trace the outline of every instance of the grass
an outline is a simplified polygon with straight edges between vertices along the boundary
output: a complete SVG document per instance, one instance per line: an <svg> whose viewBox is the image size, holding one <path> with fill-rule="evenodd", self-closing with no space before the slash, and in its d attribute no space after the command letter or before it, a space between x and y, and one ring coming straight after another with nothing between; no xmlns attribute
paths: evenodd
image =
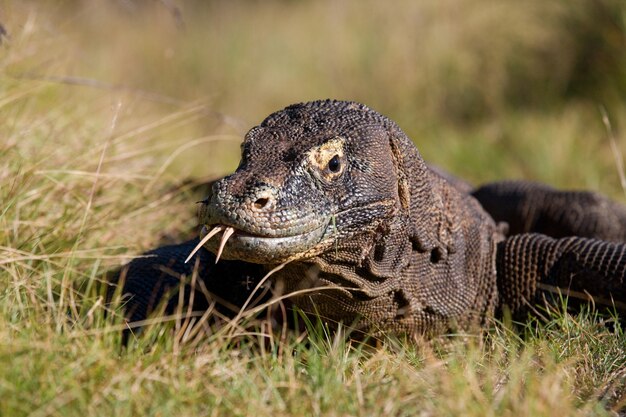
<svg viewBox="0 0 626 417"><path fill-rule="evenodd" d="M184 179L202 180L225 174L236 166L241 135L268 113L295 101L326 97L360 99L393 118L409 133L427 159L475 182L507 177L524 177L563 186L594 189L625 201L609 137L624 151L621 128L626 118L623 66L626 10L618 0L576 1L576 6L530 2L493 5L483 0L402 2L392 9L376 2L292 2L180 4L184 28L164 2L145 4L129 2L0 3L0 20L12 37L0 47L0 399L0 415L403 415L609 415L626 407L626 337L620 324L589 310L573 316L556 309L544 313L545 318L518 325L495 323L484 334L446 337L427 343L388 339L372 346L351 344L343 333L331 335L312 323L305 341L296 333L272 333L249 325L236 335L217 329L186 330L182 322L157 323L125 348L120 340L120 317L103 305L99 284L103 273L165 240L177 240L195 230L194 202L201 198ZM601 108L606 108L614 130L610 136L603 125ZM600 12L585 21L589 7ZM600 58L587 58L595 50Z"/></svg>

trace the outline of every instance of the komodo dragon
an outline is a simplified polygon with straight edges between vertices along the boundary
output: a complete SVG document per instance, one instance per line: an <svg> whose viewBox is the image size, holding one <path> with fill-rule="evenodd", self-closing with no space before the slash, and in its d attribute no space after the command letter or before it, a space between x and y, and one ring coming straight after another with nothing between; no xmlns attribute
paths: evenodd
<svg viewBox="0 0 626 417"><path fill-rule="evenodd" d="M623 306L626 301L626 244L594 239L598 237L625 242L626 209L592 193L564 193L530 183L495 183L468 193L469 186L427 166L412 142L393 121L359 103L327 100L292 105L267 117L260 125L251 129L243 141L241 162L235 173L213 183L209 197L201 203L200 218L204 244L188 263L183 262L199 240L161 248L149 253L154 257L135 259L126 270L124 292L133 296L128 303L130 320L143 319L167 289L179 283L178 275L190 275L197 266L199 283L225 305L239 309L266 272L284 263L271 277L275 293L298 293L289 298L301 310L319 315L330 323L356 324L365 331L431 335L479 326L506 307L515 313L524 310L547 288L592 295L598 301ZM508 236L505 223L497 223L484 208L510 223L515 234ZM533 231L552 232L556 238L564 234L583 235L556 239ZM567 212L567 207L584 208L590 203L589 212ZM197 296L193 308L207 308L199 303ZM171 297L170 308L179 298Z"/></svg>

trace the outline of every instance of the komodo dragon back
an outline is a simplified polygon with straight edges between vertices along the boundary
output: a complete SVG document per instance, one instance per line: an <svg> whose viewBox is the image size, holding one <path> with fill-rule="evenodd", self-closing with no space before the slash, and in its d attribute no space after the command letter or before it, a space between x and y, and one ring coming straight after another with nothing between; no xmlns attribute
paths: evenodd
<svg viewBox="0 0 626 417"><path fill-rule="evenodd" d="M276 294L289 293L295 305L332 323L347 322L368 331L393 332L430 335L479 325L506 305L518 312L537 297L538 289L574 286L578 290L590 290L604 300L614 296L624 301L625 245L577 237L555 239L539 234L524 234L507 238L492 218L468 192L427 167L415 146L394 122L359 103L326 100L293 105L273 114L247 134L242 147L242 159L235 173L215 182L199 213L207 248L219 262L232 262L234 266L261 265L265 271L283 265L272 277Z"/></svg>

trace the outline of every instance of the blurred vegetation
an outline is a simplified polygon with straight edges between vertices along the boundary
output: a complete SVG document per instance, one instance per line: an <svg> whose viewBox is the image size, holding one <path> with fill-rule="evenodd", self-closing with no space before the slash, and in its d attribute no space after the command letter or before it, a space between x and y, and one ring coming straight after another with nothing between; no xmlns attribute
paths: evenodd
<svg viewBox="0 0 626 417"><path fill-rule="evenodd" d="M148 100L162 103L161 114L191 102L206 104L212 113L194 126L191 134L203 135L233 124L225 131L240 135L271 112L295 102L329 97L362 101L394 119L411 135L427 158L476 182L513 175L529 177L565 186L587 187L618 195L619 184L599 109L605 107L618 131L623 121L626 90L626 6L622 0L573 0L568 2L459 0L396 1L392 5L377 1L204 1L191 2L118 0L114 1L68 1L56 3L18 2L4 4L1 15L12 38L4 49L3 70L6 77L83 77L116 94L115 85L131 93L131 101ZM195 175L208 175L206 165L194 161L198 148L185 159ZM236 146L226 152L227 165L217 168L223 174L236 164ZM581 174L571 167L589 164L589 153L596 158L588 172ZM207 145L202 153L213 153L218 146ZM558 155L546 164L545 154Z"/></svg>
<svg viewBox="0 0 626 417"><path fill-rule="evenodd" d="M256 332L234 339L176 322L154 327L124 349L119 338L120 318L104 307L97 289L101 274L167 238L176 240L195 227L193 202L202 197L184 183L187 178L206 179L227 173L236 167L242 135L268 114L294 102L325 98L359 100L397 121L416 143L426 159L476 183L506 177L524 177L562 186L597 190L624 201L617 160L626 148L622 131L626 118L626 3L622 0L519 1L437 0L383 2L371 0L317 1L282 1L68 0L51 2L0 0L0 22L8 33L0 46L0 415L195 415L218 411L228 415L607 415L626 406L626 341L620 325L588 312L575 318L563 312L549 312L545 321L529 323L518 333L497 322L487 334L440 341L425 346L386 341L381 349L365 349L311 328L308 345L291 335L284 337ZM613 129L609 131L602 121L603 108Z"/></svg>

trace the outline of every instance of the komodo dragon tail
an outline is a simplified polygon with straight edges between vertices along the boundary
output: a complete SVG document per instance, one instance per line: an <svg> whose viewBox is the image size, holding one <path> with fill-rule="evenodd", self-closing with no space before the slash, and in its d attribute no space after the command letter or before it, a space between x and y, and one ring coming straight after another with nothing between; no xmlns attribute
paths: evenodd
<svg viewBox="0 0 626 417"><path fill-rule="evenodd" d="M596 192L559 190L544 184L520 180L516 181L502 181L486 184L472 191L471 195L476 198L497 223L503 221L509 225L509 235L526 233L540 233L554 237L578 236L616 242L626 242L626 206L612 200Z"/></svg>
<svg viewBox="0 0 626 417"><path fill-rule="evenodd" d="M591 300L598 305L612 306L619 310L626 311L626 244L608 242L595 239L572 237L556 239L540 234L521 234L510 237L499 243L497 254L497 280L501 307L508 306L514 314L523 310L526 306L532 304L541 292L560 293L569 298Z"/></svg>

